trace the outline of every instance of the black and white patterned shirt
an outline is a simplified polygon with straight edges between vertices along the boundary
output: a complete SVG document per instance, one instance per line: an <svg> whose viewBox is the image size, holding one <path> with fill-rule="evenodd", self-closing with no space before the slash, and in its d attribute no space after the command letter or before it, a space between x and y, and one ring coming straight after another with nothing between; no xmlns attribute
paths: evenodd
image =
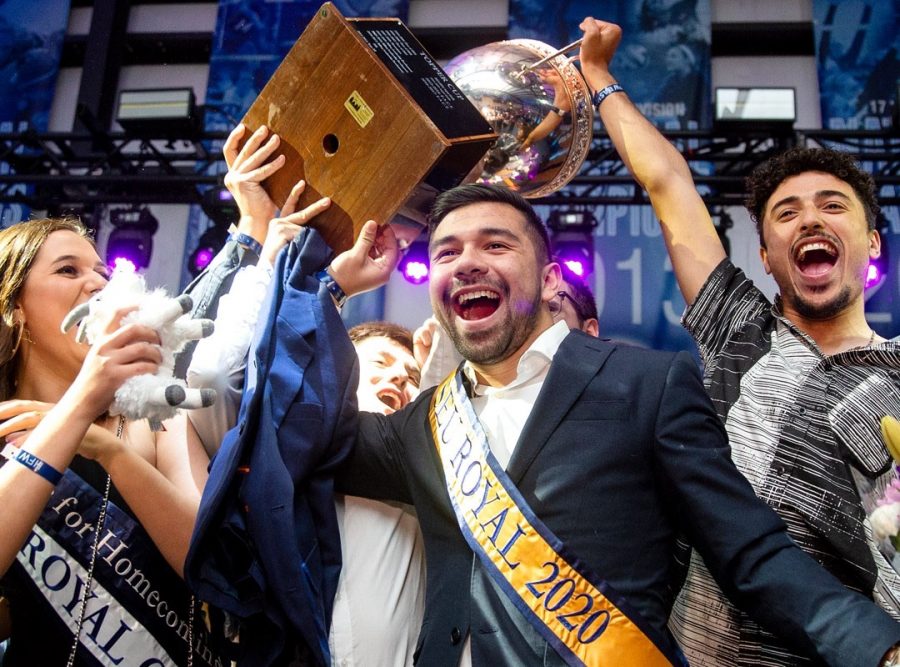
<svg viewBox="0 0 900 667"><path fill-rule="evenodd" d="M880 420L885 414L900 418L900 343L886 342L825 357L813 341L782 316L777 301L774 307L742 272L725 259L710 276L694 303L686 310L683 323L698 344L705 366L705 384L720 417L725 421L735 463L761 497L783 517L792 539L846 585L867 595L900 620L900 578L890 562L897 556L889 542L875 543L867 517L894 473L880 434ZM796 665L814 663L793 653L727 601L696 554L692 557L688 578L671 614L670 626L693 667Z"/></svg>

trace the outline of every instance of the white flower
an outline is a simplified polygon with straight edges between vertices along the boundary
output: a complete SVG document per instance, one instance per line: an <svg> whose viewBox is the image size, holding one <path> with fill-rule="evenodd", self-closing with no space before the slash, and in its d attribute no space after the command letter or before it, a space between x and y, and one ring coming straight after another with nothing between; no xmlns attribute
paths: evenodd
<svg viewBox="0 0 900 667"><path fill-rule="evenodd" d="M900 530L900 502L879 506L869 515L869 519L872 526L875 538L880 541L886 538L897 535Z"/></svg>

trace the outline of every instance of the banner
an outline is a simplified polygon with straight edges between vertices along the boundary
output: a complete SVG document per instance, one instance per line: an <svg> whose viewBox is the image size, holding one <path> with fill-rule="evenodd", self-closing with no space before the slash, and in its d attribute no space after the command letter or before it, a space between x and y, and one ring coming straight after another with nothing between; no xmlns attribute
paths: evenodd
<svg viewBox="0 0 900 667"><path fill-rule="evenodd" d="M709 0L685 0L674 3L661 0L576 0L548 4L537 0L510 0L510 37L538 39L558 48L583 36L578 26L586 15L614 22L623 27L623 37L612 64L613 73L645 116L663 129L703 129L711 127L710 58L711 11ZM651 348L696 351L692 340L679 323L685 305L677 285L657 221L650 206L618 205L598 206L592 211L599 224L594 233L594 273L587 278L598 305L602 336ZM603 186L593 189L596 195L630 197L631 187ZM538 206L542 219L548 220L550 207ZM709 169L709 164L693 164L696 169Z"/></svg>
<svg viewBox="0 0 900 667"><path fill-rule="evenodd" d="M628 92L629 96L650 120L667 129L694 129L710 127L712 118L710 49L711 35L710 0L682 0L674 3L666 0L574 0L550 3L539 0L509 0L509 38L527 38L539 40L559 48L583 36L578 27L584 17L591 16L618 24L623 28L623 37L612 64L612 72Z"/></svg>
<svg viewBox="0 0 900 667"><path fill-rule="evenodd" d="M47 130L64 37L69 17L70 0L8 0L0 3L0 98L0 133L21 133L31 130L42 132ZM29 217L29 209L21 204L0 203L0 227L5 227ZM7 194L26 194L28 190L26 184L10 186ZM0 174L15 173L14 165L0 161Z"/></svg>
<svg viewBox="0 0 900 667"><path fill-rule="evenodd" d="M238 123L322 3L322 0L220 0L211 58L206 99L206 129L210 131L230 131ZM346 17L396 17L406 22L409 0L333 0L337 9ZM188 259L203 232L212 224L197 205L191 209L187 232L181 282L184 286L193 278L188 268ZM211 168L225 172L224 161ZM210 148L215 153L221 153L220 144ZM316 100L297 100L305 104L315 104Z"/></svg>
<svg viewBox="0 0 900 667"><path fill-rule="evenodd" d="M898 80L900 76L900 61L897 54L900 49L900 0L813 0L816 53L823 128L835 130L867 130L882 131L890 128L897 113ZM866 290L866 313L869 324L882 336L893 337L900 334L900 206L887 206L882 209L884 218L880 223L882 234L882 251L887 262L877 281ZM890 144L886 150L885 138L862 140L853 149L863 154L869 144L873 152L891 152ZM900 187L885 186L880 189L879 197L900 197ZM886 166L884 162L862 161L863 168L876 174Z"/></svg>

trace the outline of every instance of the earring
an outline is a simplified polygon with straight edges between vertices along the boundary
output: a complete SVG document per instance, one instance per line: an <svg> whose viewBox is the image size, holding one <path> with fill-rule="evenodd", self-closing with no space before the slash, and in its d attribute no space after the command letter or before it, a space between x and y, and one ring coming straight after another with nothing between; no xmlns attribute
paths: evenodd
<svg viewBox="0 0 900 667"><path fill-rule="evenodd" d="M21 339L30 344L34 344L34 340L33 340L27 327L23 323L21 331Z"/></svg>

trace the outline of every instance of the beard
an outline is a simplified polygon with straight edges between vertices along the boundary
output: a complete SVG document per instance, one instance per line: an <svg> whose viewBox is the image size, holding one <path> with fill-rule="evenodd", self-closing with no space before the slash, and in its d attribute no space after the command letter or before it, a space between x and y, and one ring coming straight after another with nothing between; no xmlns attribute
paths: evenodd
<svg viewBox="0 0 900 667"><path fill-rule="evenodd" d="M808 319L819 320L831 319L840 313L850 304L852 297L850 287L844 286L836 296L830 301L823 304L813 304L801 297L795 294L793 296L792 304L797 313L803 317Z"/></svg>
<svg viewBox="0 0 900 667"><path fill-rule="evenodd" d="M489 365L501 362L516 352L532 333L536 327L540 312L541 296L539 291L529 302L523 299L514 302L508 315L489 329L473 334L464 335L453 324L461 319L457 315L451 319L443 308L435 312L438 320L463 358L473 363L484 365Z"/></svg>

